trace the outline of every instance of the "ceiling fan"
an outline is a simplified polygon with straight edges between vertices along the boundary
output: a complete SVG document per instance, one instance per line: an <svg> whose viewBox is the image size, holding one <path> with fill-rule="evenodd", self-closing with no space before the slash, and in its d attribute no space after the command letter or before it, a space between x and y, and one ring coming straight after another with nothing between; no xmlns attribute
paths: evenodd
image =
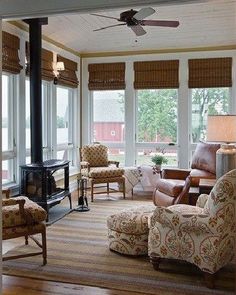
<svg viewBox="0 0 236 295"><path fill-rule="evenodd" d="M143 19L155 13L154 9L150 7L146 8L143 8L138 11L132 9L130 10L125 11L120 14L120 18L117 18L93 13L92 15L105 18L114 19L123 23L108 26L93 30L98 31L109 28L119 26L127 25L136 35L137 36L141 36L145 34L146 34L146 32L143 28L142 26L157 26L170 27L174 27L174 28L179 26L179 21L156 20L145 20Z"/></svg>

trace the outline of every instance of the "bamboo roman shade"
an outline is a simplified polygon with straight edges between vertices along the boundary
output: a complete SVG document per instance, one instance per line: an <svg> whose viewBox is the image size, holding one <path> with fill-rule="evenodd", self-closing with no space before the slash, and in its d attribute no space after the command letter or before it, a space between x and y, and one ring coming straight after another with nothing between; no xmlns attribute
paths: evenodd
<svg viewBox="0 0 236 295"><path fill-rule="evenodd" d="M135 89L158 89L175 88L179 88L179 60L165 60L163 61L150 61L134 62L134 69L135 73L134 86Z"/></svg>
<svg viewBox="0 0 236 295"><path fill-rule="evenodd" d="M41 54L41 66L42 80L51 81L53 81L54 77L55 77L53 73L53 52L50 51L43 48L42 47ZM26 75L29 75L30 65L29 67L30 57L30 53L29 42L26 42L26 56L27 64L26 71Z"/></svg>
<svg viewBox="0 0 236 295"><path fill-rule="evenodd" d="M20 48L20 39L16 36L11 34L4 31L2 33L2 70L8 72L15 74L19 74L22 68L23 68L20 64L20 60L18 55L18 51Z"/></svg>
<svg viewBox="0 0 236 295"><path fill-rule="evenodd" d="M88 65L89 77L89 81L88 86L89 90L116 90L125 89L125 63L104 63L100 64L90 64Z"/></svg>
<svg viewBox="0 0 236 295"><path fill-rule="evenodd" d="M65 70L61 71L60 70L60 74L58 78L58 84L60 85L76 88L78 87L78 81L76 73L77 69L78 71L78 67L77 63L71 60L58 55L57 57L57 61L59 62L63 62L64 64Z"/></svg>
<svg viewBox="0 0 236 295"><path fill-rule="evenodd" d="M189 67L189 83L188 81L189 88L199 88L222 87L232 87L232 58L227 57L225 58L217 58L195 59L191 59L188 61Z"/></svg>

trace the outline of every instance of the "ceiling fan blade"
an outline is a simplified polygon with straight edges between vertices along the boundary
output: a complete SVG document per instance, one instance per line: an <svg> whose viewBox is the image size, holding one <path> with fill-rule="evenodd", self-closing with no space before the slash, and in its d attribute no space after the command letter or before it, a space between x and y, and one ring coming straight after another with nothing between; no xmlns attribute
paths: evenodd
<svg viewBox="0 0 236 295"><path fill-rule="evenodd" d="M147 26L145 25L150 26L155 26L172 27L178 27L179 25L179 21L174 21L158 20L142 20L141 22L140 20L140 25Z"/></svg>
<svg viewBox="0 0 236 295"><path fill-rule="evenodd" d="M118 18L108 16L97 14L92 13L91 15L90 13L90 15L102 17L106 18L113 19L120 21L120 19Z"/></svg>
<svg viewBox="0 0 236 295"><path fill-rule="evenodd" d="M121 23L123 24L118 24L104 27L98 29L92 30L94 31L98 31L109 28L114 27L125 25L127 24L125 23Z"/></svg>
<svg viewBox="0 0 236 295"><path fill-rule="evenodd" d="M142 26L139 25L135 25L133 26L129 26L133 31L136 35L137 36L141 36L147 33L146 32L142 27Z"/></svg>
<svg viewBox="0 0 236 295"><path fill-rule="evenodd" d="M134 18L137 20L142 20L147 17L153 14L154 12L155 14L155 10L153 8L149 7L145 8L143 8L138 11L133 17Z"/></svg>

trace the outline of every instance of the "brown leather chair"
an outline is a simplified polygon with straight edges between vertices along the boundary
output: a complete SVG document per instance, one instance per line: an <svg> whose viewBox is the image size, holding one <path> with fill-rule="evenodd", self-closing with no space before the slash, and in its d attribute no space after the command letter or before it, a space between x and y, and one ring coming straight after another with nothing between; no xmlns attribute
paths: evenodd
<svg viewBox="0 0 236 295"><path fill-rule="evenodd" d="M160 206L168 206L179 203L188 203L189 201L188 195L190 187L198 187L200 179L203 178L216 179L216 152L221 146L218 144L199 142L194 153L190 170L178 169L163 169L162 174L162 179L158 180L156 187L153 194L153 200L155 205Z"/></svg>

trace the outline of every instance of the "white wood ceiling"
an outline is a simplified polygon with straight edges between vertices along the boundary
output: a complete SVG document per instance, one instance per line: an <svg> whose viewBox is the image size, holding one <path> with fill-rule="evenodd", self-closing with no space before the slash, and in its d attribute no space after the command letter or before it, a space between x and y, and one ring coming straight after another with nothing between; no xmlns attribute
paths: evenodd
<svg viewBox="0 0 236 295"><path fill-rule="evenodd" d="M153 27L144 26L147 34L140 37L136 37L132 30L126 26L116 27L96 32L93 32L94 29L120 23L118 21L94 16L87 14L71 14L49 17L49 22L47 26L43 26L43 34L52 39L63 44L79 53L106 52L140 50L149 50L172 49L203 47L236 45L236 0L215 0L198 3L181 5L152 7L157 11L146 19L173 20L178 20L181 25L177 28ZM96 13L119 18L121 12L127 10L127 8L119 11L100 11Z"/></svg>

